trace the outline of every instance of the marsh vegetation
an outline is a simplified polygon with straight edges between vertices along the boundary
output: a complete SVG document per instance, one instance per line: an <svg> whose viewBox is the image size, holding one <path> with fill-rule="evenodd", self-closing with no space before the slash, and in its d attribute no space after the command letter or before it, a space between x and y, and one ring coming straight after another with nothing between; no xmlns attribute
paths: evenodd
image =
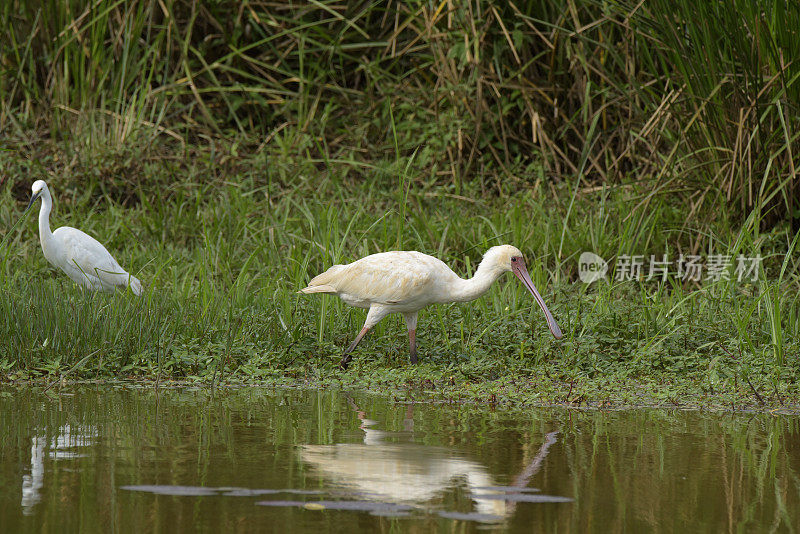
<svg viewBox="0 0 800 534"><path fill-rule="evenodd" d="M13 1L0 5L0 228L0 367L7 378L127 376L212 381L339 381L334 365L364 316L333 299L313 299L295 294L318 271L377 251L413 248L439 257L462 275L470 275L487 247L510 242L525 252L532 277L565 332L563 341L552 340L535 305L515 283L500 285L474 304L432 307L420 316L420 367L407 368L401 319L386 320L359 349L358 364L343 381L374 388L423 387L448 395L539 402L646 402L766 406L795 402L800 364L800 273L797 260L800 63L800 8L792 2L609 2L585 0L357 3L207 2ZM46 179L57 199L51 225L74 225L99 239L146 287L145 296L83 294L43 259L31 216L12 232L35 179ZM662 279L617 280L614 275L620 257L733 257L730 278L688 280L674 269ZM578 279L578 257L588 250L611 262L607 278L587 286ZM763 258L754 278L739 282L733 271L738 256Z"/></svg>

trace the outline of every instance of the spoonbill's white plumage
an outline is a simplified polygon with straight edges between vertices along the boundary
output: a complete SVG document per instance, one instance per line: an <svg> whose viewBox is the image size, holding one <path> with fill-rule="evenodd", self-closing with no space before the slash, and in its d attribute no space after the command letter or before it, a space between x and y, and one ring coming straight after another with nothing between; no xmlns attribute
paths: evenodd
<svg viewBox="0 0 800 534"><path fill-rule="evenodd" d="M416 344L416 327L419 309L434 303L462 302L476 299L488 290L494 281L504 273L510 271L517 276L534 297L544 313L551 332L557 339L562 337L561 331L530 278L521 252L510 244L490 248L485 254L474 276L469 279L462 279L440 260L429 255L414 251L395 251L374 254L346 265L335 265L311 280L302 293L324 293L335 294L348 304L369 310L362 330L344 353L340 365L345 369L351 358L350 354L369 330L390 313L402 313L405 319L409 334L411 363L417 363Z"/></svg>
<svg viewBox="0 0 800 534"><path fill-rule="evenodd" d="M41 197L42 203L39 215L39 230L41 246L45 257L51 265L60 269L82 287L93 290L113 291L117 287L129 287L136 296L142 294L142 284L137 278L125 271L102 244L82 231L71 227L61 227L52 232L50 228L49 217L52 207L52 197L46 183L42 180L36 180L32 186L32 196L26 211Z"/></svg>

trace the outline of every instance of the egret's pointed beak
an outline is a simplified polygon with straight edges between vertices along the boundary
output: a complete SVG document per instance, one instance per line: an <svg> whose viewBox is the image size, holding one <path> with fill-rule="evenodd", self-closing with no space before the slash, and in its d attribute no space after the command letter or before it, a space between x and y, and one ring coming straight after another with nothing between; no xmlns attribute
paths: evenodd
<svg viewBox="0 0 800 534"><path fill-rule="evenodd" d="M562 339L562 333L553 316L545 304L530 278L525 265L520 259L519 265L512 265L512 272L520 279L524 286L528 289L535 299L544 313L550 330L556 339Z"/></svg>
<svg viewBox="0 0 800 534"><path fill-rule="evenodd" d="M41 189L40 191L33 194L32 195L29 203L24 212L25 213L31 208L34 203L41 195Z"/></svg>

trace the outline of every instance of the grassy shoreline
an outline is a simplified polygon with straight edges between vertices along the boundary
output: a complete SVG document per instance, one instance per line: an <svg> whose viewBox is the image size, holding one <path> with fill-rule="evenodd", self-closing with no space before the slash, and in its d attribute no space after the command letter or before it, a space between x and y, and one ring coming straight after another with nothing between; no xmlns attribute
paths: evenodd
<svg viewBox="0 0 800 534"><path fill-rule="evenodd" d="M503 196L457 195L403 175L393 184L348 182L348 164L329 164L323 173L302 154L270 158L271 165L287 172L281 181L265 181L267 157L243 153L235 169L210 185L193 179L209 167L200 160L177 175L160 166L147 167L145 179L168 185L159 193L137 189L128 205L104 190L105 184L56 171L50 181L56 204L52 226L74 225L96 236L148 289L142 299L128 293L84 294L46 263L39 247L35 215L30 215L16 228L0 258L0 365L6 380L51 379L72 370L68 379L121 376L212 383L344 385L386 393L409 391L405 382L435 384L440 396L486 403L493 395L499 403L687 406L780 410L799 397L797 267L786 253L792 247L788 228L762 232L756 220L737 230L724 219L695 233L686 227L682 209L663 199L642 219L625 217L640 192L634 184L599 192L520 187ZM473 303L433 306L423 310L418 328L421 365L414 369L409 363L401 317L386 318L355 351L352 370L342 375L335 367L341 352L360 328L365 314L331 297L297 295L309 278L334 263L351 261L368 253L399 248L422 250L440 257L464 277L473 272L485 248L503 242L515 243L526 254L532 277L565 332L564 340L554 341L536 304L509 276ZM727 254L761 254L764 258L763 277L752 283L729 281L681 283L672 272L666 281L599 281L588 286L577 279L577 255L588 249L605 257L693 250L692 246ZM4 189L0 217L9 229L24 207L24 196Z"/></svg>
<svg viewBox="0 0 800 534"><path fill-rule="evenodd" d="M490 381L469 381L457 373L448 374L435 367L423 365L413 369L361 369L356 377L332 370L323 376L283 376L257 380L228 377L221 383L212 383L207 376L178 379L149 377L73 379L56 377L22 378L2 382L0 386L39 389L46 395L57 396L82 386L124 387L160 390L179 388L203 388L209 390L239 388L356 391L387 397L398 403L425 403L466 404L485 407L489 409L510 411L556 407L568 409L609 411L638 409L695 410L725 413L769 413L775 415L800 415L800 403L797 388L788 387L760 392L743 384L736 389L711 391L701 380L677 379L673 376L650 377L646 380L611 377L568 382L558 378L556 372L549 378L527 375L511 375Z"/></svg>
<svg viewBox="0 0 800 534"><path fill-rule="evenodd" d="M422 369L409 371L400 317L385 319L356 351L352 377L367 376L367 385L408 371L415 379L469 381L476 395L518 395L497 383L541 377L525 398L624 400L636 395L603 384L643 384L649 395L670 402L723 394L735 403L796 397L800 366L800 214L796 168L800 168L800 61L800 41L788 22L800 20L800 8L791 3L601 2L594 0L497 3L242 3L237 12L224 3L98 2L11 2L0 7L0 25L11 43L0 50L0 229L7 240L0 250L0 373L10 380L71 374L75 378L126 376L254 381L304 376L318 383L333 379L336 360L361 327L365 315L332 298L296 295L310 278L330 266L381 251L413 248L439 257L461 275L470 277L486 248L507 242L523 250L533 279L566 335L554 342L535 303L512 281L502 280L477 302L423 309L418 328ZM47 179L56 201L51 226L72 225L98 238L147 288L146 295L84 295L42 258L33 215L14 228L36 178ZM666 253L674 263L681 256L763 257L757 280L717 279L685 280L673 262L665 280L618 280L612 275L625 257L659 258ZM587 285L578 280L578 257L589 250L612 263L609 278Z"/></svg>

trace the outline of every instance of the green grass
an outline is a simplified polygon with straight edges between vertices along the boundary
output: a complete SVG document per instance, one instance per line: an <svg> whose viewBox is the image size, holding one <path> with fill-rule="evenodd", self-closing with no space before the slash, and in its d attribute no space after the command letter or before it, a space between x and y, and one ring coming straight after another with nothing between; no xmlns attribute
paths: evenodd
<svg viewBox="0 0 800 534"><path fill-rule="evenodd" d="M309 278L334 264L392 248L415 249L438 256L463 275L470 275L488 246L509 242L524 250L534 280L566 333L561 343L552 339L537 307L510 276L475 303L425 309L418 328L423 365L407 373L448 386L451 377L490 390L507 379L544 376L555 400L574 400L581 387L594 399L615 395L598 386L607 380L646 384L650 395L678 398L684 390L772 404L795 393L798 363L800 273L797 256L798 73L798 36L784 22L800 19L800 8L788 2L700 6L691 3L578 1L433 3L242 4L234 11L228 3L138 2L41 2L6 1L0 9L0 27L9 41L0 51L0 365L8 377L128 375L219 380L337 379L334 363L361 326L365 314L329 297L297 295ZM52 226L73 225L97 237L148 289L146 296L83 294L45 262L37 243L35 216L15 227L33 180L46 178L56 197ZM757 283L659 281L579 283L576 258L588 249L612 261L626 255L761 255L765 262ZM391 318L377 327L356 353L354 376L405 383L406 343L401 318Z"/></svg>
<svg viewBox="0 0 800 534"><path fill-rule="evenodd" d="M219 145L242 136L260 145L281 143L276 132L287 131L313 135L304 141L308 157L358 162L351 172L363 179L373 180L372 164L417 153L410 171L459 194L466 182L478 183L482 193L502 192L532 180L615 185L635 179L647 184L648 193L634 203L631 211L646 213L659 194L679 195L691 207L685 218L703 224L722 206L740 220L762 206L766 223L789 221L800 230L795 171L800 144L800 36L791 29L800 25L800 6L788 0L732 0L699 4L693 1L520 0L513 2L335 2L187 2L97 0L90 6L83 0L11 0L0 6L0 31L8 38L0 51L0 130L24 140L17 147L35 156L38 138L80 139L83 151L98 147L122 153L131 145L191 147L208 142ZM216 146L235 157L238 147Z"/></svg>
<svg viewBox="0 0 800 534"><path fill-rule="evenodd" d="M352 163L329 161L323 172L301 152L297 154L243 154L223 165L206 154L175 170L158 158L140 161L144 182L165 184L147 195L140 187L122 206L98 181L75 184L73 177L55 176L50 182L56 202L51 226L74 225L98 237L148 288L142 299L127 293L85 294L46 263L39 247L35 216L28 216L7 240L0 276L0 364L9 378L54 377L70 370L74 378L122 376L217 381L309 380L321 383L345 382L378 389L399 388L425 380L478 397L534 398L543 402L594 401L702 402L760 403L753 390L772 405L793 394L798 373L797 265L785 232L762 233L755 218L738 231L710 227L696 235L684 228L683 209L663 198L644 220L625 219L631 202L643 194L634 185L597 192L524 188L495 198L466 189L460 197L405 175L407 161L376 162L398 174L382 183L348 181ZM418 329L422 365L413 369L408 362L405 330L400 316L385 319L357 349L352 370L344 376L335 368L342 351L359 330L366 314L331 297L296 294L311 277L333 264L401 246L437 255L464 276L471 275L486 248L499 243L514 243L526 254L532 278L564 330L564 340L554 341L535 302L511 276L503 278L482 298L467 304L432 306L423 311ZM678 254L698 241L712 253L765 256L763 278L758 284L726 281L697 285L666 282L601 281L589 286L577 280L577 255L588 249L610 259L621 254ZM0 220L15 221L25 205L5 189ZM8 168L25 165L6 153ZM266 177L282 168L281 180ZM536 388L520 387L533 380Z"/></svg>

